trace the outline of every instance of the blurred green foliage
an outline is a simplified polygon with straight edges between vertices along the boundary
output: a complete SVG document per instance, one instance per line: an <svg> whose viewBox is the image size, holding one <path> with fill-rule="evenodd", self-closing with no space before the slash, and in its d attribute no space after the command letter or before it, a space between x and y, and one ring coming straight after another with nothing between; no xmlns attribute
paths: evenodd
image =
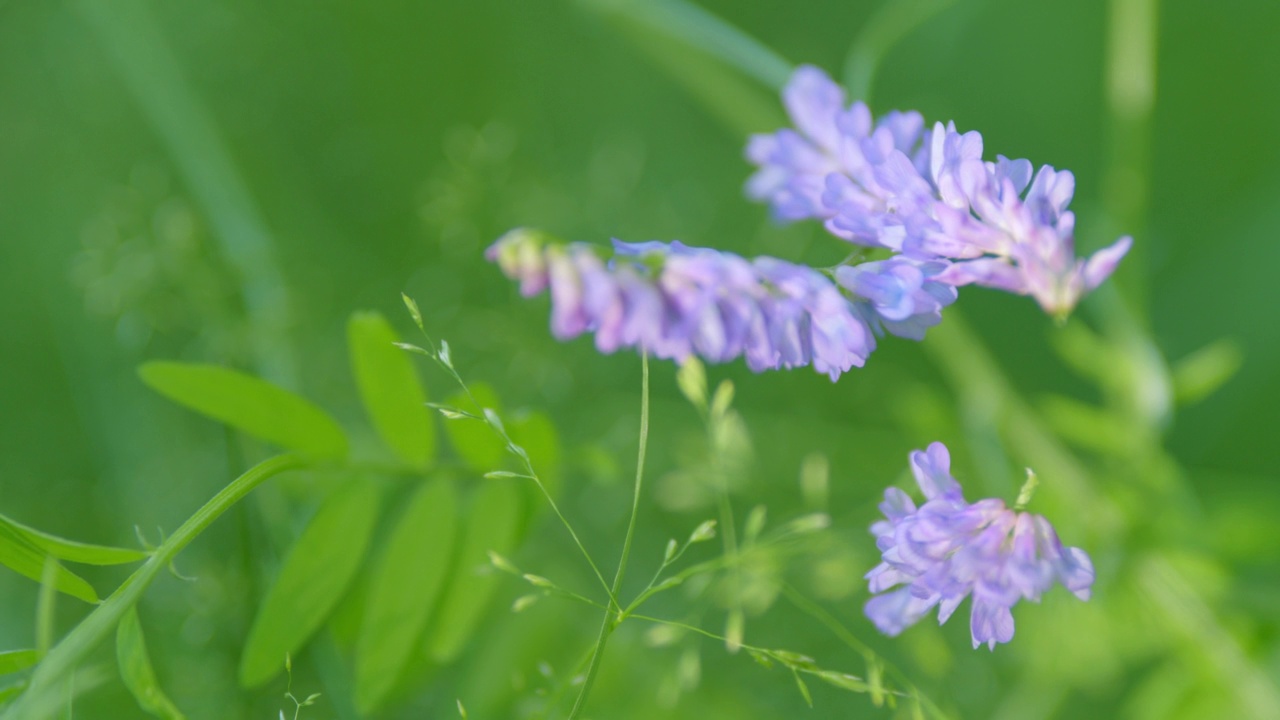
<svg viewBox="0 0 1280 720"><path fill-rule="evenodd" d="M777 227L741 195L745 133L783 122L774 93L733 66L738 48L696 49L670 25L638 23L621 1L264 3L194 0L177 6L145 0L0 3L0 496L4 515L55 535L112 547L169 532L265 453L257 441L166 403L134 369L145 361L214 363L268 379L330 411L357 462L428 465L391 427L445 425L438 441L465 474L494 470L502 451L465 425L411 412L360 370L400 360L355 351L357 337L410 336L398 293L417 297L428 329L451 343L453 359L467 379L487 383L514 439L528 447L585 542L612 569L628 515L641 363L634 355L598 356L588 341L559 344L547 332L545 300L526 302L480 256L492 238L520 224L579 240L674 239L825 264L844 250L814 226ZM821 510L833 526L798 560L761 553L727 595L715 586L680 588L654 601L653 615L705 607L686 621L721 632L739 599L747 642L811 655L862 677L868 656L842 640L815 608L848 627L944 708L970 718L1267 718L1280 699L1280 324L1269 319L1271 271L1280 261L1280 4L1245 0L1224 7L1198 2L1146 3L1156 9L1154 106L1135 121L1109 96L1117 49L1141 43L1124 33L1129 1L960 0L937 10L887 48L869 81L873 109L914 108L982 132L989 150L1076 172L1080 244L1090 250L1126 231L1142 248L1066 328L1057 328L1027 300L971 289L924 343L884 342L866 367L833 384L809 370L754 376L739 365L708 368L708 388L731 379L736 387L734 449L722 468L744 536L751 507L767 507L766 528ZM866 529L884 486L904 480L906 452L942 439L970 493L1011 498L1032 464L1043 482L1034 505L1099 565L1095 600L1081 604L1059 592L1017 610L1018 637L992 654L970 651L966 625L923 623L895 641L877 636L860 614L866 586L859 579L876 560ZM97 671L116 661L100 646L81 675L78 717L138 717L133 691L157 684L191 718L274 718L282 707L285 678L251 690L239 687L241 657L263 604L319 505L346 478L285 475L234 508L176 561L194 583L161 573L141 603L130 687ZM471 718L535 717L548 695L564 688L595 635L597 616L555 596L512 614L504 610L530 589L498 575L467 576L477 602L441 595L437 608L475 631L417 651L409 676L372 684L388 705L378 717L455 717L460 698ZM610 644L590 705L592 717L893 717L845 690L808 681L814 710L780 668L764 669L723 643L626 624ZM655 363L649 473L627 591L636 591L662 560L662 547L716 513L705 482L716 440L681 395L673 367ZM402 607L379 561L416 537L406 519L416 512L408 484L370 538L371 550L331 609L323 638L296 655L293 688L324 693L302 717L359 717L376 671L356 659L371 606ZM839 74L854 42L885 26L884 2L704 0L699 6L748 32L790 62L812 62ZM482 547L506 540L515 562L574 591L596 588L536 494L494 500L455 477L467 508L486 502L525 540L478 538L474 523L455 536L466 563L484 562ZM30 579L0 572L0 650L34 648L39 588ZM472 413L443 372L390 370L404 382L421 372L423 395ZM59 637L92 608L58 597L51 620ZM127 570L74 568L100 595L124 581ZM0 655L0 670L19 670L27 655ZM689 550L694 562L714 556L708 543Z"/></svg>

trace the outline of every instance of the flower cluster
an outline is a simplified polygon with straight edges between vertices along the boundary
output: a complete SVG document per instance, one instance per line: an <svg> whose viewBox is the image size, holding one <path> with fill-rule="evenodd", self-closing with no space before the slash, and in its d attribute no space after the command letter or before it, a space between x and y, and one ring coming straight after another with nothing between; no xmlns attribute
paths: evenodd
<svg viewBox="0 0 1280 720"><path fill-rule="evenodd" d="M922 261L953 261L937 280L958 286L972 283L1034 297L1045 311L1060 316L1070 312L1082 295L1106 280L1129 249L1132 240L1126 236L1084 261L1074 255L1074 214L1066 208L1074 192L1074 175L1045 165L1033 176L1031 162L997 156L996 162L982 161L983 141L979 132L959 133L953 124L936 123L928 130L918 112L890 113L876 122L862 101L846 106L844 92L822 70L805 65L795 71L782 96L795 128L751 138L746 157L760 168L746 184L749 196L769 203L778 220L819 219L833 235L854 243L887 249Z"/></svg>
<svg viewBox="0 0 1280 720"><path fill-rule="evenodd" d="M940 624L947 620L966 596L972 595L971 634L974 648L1009 641L1015 632L1011 609L1021 598L1036 601L1057 581L1082 600L1088 600L1095 573L1089 556L1082 549L1063 546L1051 524L1044 517L1007 508L1001 499L985 499L972 504L965 502L960 486L951 475L948 449L936 441L925 450L911 453L912 471L927 501L918 508L902 489L889 488L880 507L886 518L871 526L883 561L866 575L873 596L866 604L865 613L882 632L895 636L937 606Z"/></svg>
<svg viewBox="0 0 1280 720"><path fill-rule="evenodd" d="M795 71L782 96L795 127L751 138L746 156L760 168L747 183L748 195L769 202L778 220L819 219L838 238L875 249L880 259L823 271L769 257L752 259L677 243L616 243L612 258L589 245L550 243L528 230L512 230L486 253L530 296L551 288L553 334L564 340L591 331L601 352L636 346L663 358L681 359L695 354L715 363L743 356L754 371L810 365L833 379L864 362L883 333L920 340L963 285L976 284L1033 296L1047 312L1065 317L1080 298L1112 273L1132 242L1126 237L1084 261L1074 255L1074 214L1067 208L1075 188L1072 173L1045 166L1035 173L1027 160L984 161L981 135L938 123L928 129L918 112L892 112L876 121L861 101L847 106L844 92L819 69L803 65Z"/></svg>
<svg viewBox="0 0 1280 720"><path fill-rule="evenodd" d="M875 347L875 336L884 332L920 340L926 328L939 323L941 309L955 300L956 289L935 279L946 269L944 263L916 261L905 257L839 268L831 274L771 257L748 259L729 253L672 242L626 243L614 240L613 257L604 261L600 248L582 243L560 244L535 231L520 229L505 234L486 253L529 297L549 288L552 302L551 329L556 338L566 339L594 331L597 349L608 354L622 347L641 347L657 357L681 360L693 354L716 363L742 357L754 371L811 365L834 380L854 366L861 367Z"/></svg>

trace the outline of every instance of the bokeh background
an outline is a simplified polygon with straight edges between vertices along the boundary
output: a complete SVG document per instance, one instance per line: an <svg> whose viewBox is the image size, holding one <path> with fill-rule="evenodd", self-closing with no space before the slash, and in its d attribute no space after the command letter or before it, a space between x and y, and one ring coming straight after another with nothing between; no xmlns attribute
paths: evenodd
<svg viewBox="0 0 1280 720"><path fill-rule="evenodd" d="M639 358L597 355L587 339L559 345L548 336L546 300L522 301L481 252L502 231L525 224L581 241L666 239L818 263L838 261L844 248L814 226L779 227L743 196L745 136L785 122L773 92L695 41L666 3L535 0L254 3L237 0L32 2L0 1L0 512L37 527L81 540L128 545L174 527L240 470L227 432L149 392L134 369L157 358L219 363L261 374L326 406L356 435L369 433L348 367L344 325L353 310L379 309L408 334L399 292L416 296L430 330L448 339L463 375L492 385L509 408L542 408L556 423L564 450L564 506L591 548L612 566L626 521L639 403ZM734 493L739 514L761 503L780 521L822 504L835 521L822 546L799 561L767 566L746 637L861 674L861 656L776 594L780 579L803 590L899 667L948 712L971 718L1276 718L1280 712L1280 491L1277 487L1280 324L1274 317L1276 268L1280 266L1280 4L1266 0L1218 4L1177 0L960 0L954 3L699 0L701 6L793 61L818 64L840 77L851 51L873 109L909 108L983 133L988 152L1073 170L1081 247L1089 250L1131 232L1137 247L1113 283L1060 328L1026 299L970 288L923 344L886 339L866 367L833 383L809 370L754 376L737 364L709 369L713 382L731 378L754 446ZM884 640L861 617L862 575L876 560L866 529L884 486L904 480L907 451L944 439L971 494L1011 497L1029 464L1045 483L1035 509L1050 515L1067 541L1088 548L1100 568L1095 600L1083 606L1063 593L1017 609L1018 637L993 653L970 650L965 617ZM166 576L151 589L141 609L161 683L192 718L275 717L284 681L248 692L236 686L236 666L248 627L277 557L269 517L296 533L320 497L294 480L269 511L250 501L226 516L178 560L189 581ZM643 628L625 626L611 645L588 715L599 718L893 717L865 697L816 686L810 711L785 671L766 669L710 640L650 648ZM499 586L483 629L457 663L419 673L381 717L451 717L458 697L476 718L530 717L545 689L590 646L597 620L555 599L513 616L505 609L524 589L515 581ZM649 492L642 507L636 578L655 567L664 543L715 513L685 487L700 452L700 420L675 389L673 366L655 363ZM558 527L542 518L516 557L523 566L577 588L592 586ZM343 693L341 649L336 660L303 653L295 663L294 691L326 693L303 718L355 717ZM0 647L30 647L38 585L0 572ZM112 681L77 700L76 717L142 717L122 685ZM798 480L805 457L829 458L830 497L806 497ZM673 598L663 609L721 631L723 609ZM68 598L58 605L61 632L87 611ZM453 393L445 375L423 367L432 397ZM107 570L86 575L104 593L124 576Z"/></svg>

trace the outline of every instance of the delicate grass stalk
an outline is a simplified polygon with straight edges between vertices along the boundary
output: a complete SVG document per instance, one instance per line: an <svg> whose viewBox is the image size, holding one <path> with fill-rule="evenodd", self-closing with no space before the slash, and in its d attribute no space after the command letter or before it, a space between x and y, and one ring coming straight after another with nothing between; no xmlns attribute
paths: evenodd
<svg viewBox="0 0 1280 720"><path fill-rule="evenodd" d="M514 443L501 423L490 413L482 413L483 417L478 417L505 442L507 450L520 459L528 476L536 485L586 561L606 593L611 607L619 608L616 595L578 535L534 469L526 451ZM426 330L416 303L406 295L401 295L416 325L428 344L431 358L451 376L475 407L485 409L473 394L454 366L445 344L438 346Z"/></svg>
<svg viewBox="0 0 1280 720"><path fill-rule="evenodd" d="M46 555L37 605L36 622L36 646L37 656L43 658L53 644L55 616L55 610L57 598L57 577L58 563L52 554Z"/></svg>
<svg viewBox="0 0 1280 720"><path fill-rule="evenodd" d="M751 645L744 643L739 646L744 650L763 656L789 668L794 672L815 675L819 675L825 671L815 666L795 665L795 654L783 651ZM635 614L630 616L634 619L681 629L710 639L722 642L727 642L728 638L695 625L656 617ZM900 698L912 698L913 694L896 690L884 689L883 693ZM847 673L845 676L851 679L864 681L859 677Z"/></svg>
<svg viewBox="0 0 1280 720"><path fill-rule="evenodd" d="M943 718L949 717L921 691L909 679L897 666L887 661L855 636L848 628L829 612L788 583L783 583L782 588L783 594L792 605L826 627L838 639L851 649L863 655L870 664L873 660L882 664L889 674L907 690L907 694L913 697L932 717Z"/></svg>
<svg viewBox="0 0 1280 720"><path fill-rule="evenodd" d="M642 351L642 383L641 412L637 462L633 496L633 502L619 565L613 583L612 594L617 596L624 578L636 527L642 489L648 439L650 403L650 388L649 363L647 353Z"/></svg>
<svg viewBox="0 0 1280 720"><path fill-rule="evenodd" d="M303 459L292 455L280 455L258 464L233 481L204 505L156 549L153 555L44 657L31 676L27 691L0 715L0 720L42 720L56 712L63 686L74 670L113 629L125 612L136 603L156 576L170 565L175 556L222 514L264 481L282 472L304 467Z"/></svg>
<svg viewBox="0 0 1280 720"><path fill-rule="evenodd" d="M619 594L628 561L637 520L647 448L649 419L649 366L647 352L642 351L642 387L639 444L632 507L618 568L613 581L610 594L615 599ZM568 720L576 719L584 707L599 667L609 636L626 615L619 610L616 617L611 610L605 613L582 687L568 716Z"/></svg>

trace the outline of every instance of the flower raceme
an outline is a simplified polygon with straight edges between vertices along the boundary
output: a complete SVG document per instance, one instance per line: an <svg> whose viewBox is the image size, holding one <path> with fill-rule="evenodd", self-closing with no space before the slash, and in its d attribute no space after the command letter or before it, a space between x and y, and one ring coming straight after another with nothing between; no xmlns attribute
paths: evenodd
<svg viewBox="0 0 1280 720"><path fill-rule="evenodd" d="M552 334L563 340L593 331L598 350L609 354L623 347L642 347L658 358L682 360L694 354L714 363L742 357L753 371L811 365L834 380L853 367L861 367L875 347L875 336L887 333L919 340L927 328L941 321L941 309L955 300L956 288L935 280L945 269L946 263L922 262L903 257L839 268L830 273L770 257L749 259L730 253L673 242L626 243L614 240L612 258L606 259L604 249L584 243L559 243L535 231L515 229L498 240L486 253L529 297L550 290Z"/></svg>
<svg viewBox="0 0 1280 720"><path fill-rule="evenodd" d="M1074 192L1074 175L1045 165L1033 175L1031 162L997 156L996 162L982 161L983 141L979 132L959 133L953 124L936 123L928 129L918 112L892 112L876 121L862 101L847 106L844 91L819 69L803 65L795 71L783 93L784 104L796 128L752 137L746 157L759 168L747 183L748 196L768 202L779 221L819 219L833 235L853 243L886 249L921 260L954 260L936 279L954 285L976 284L1034 297L1046 312L1065 317L1084 294L1108 278L1128 250L1132 241L1127 236L1083 261L1074 255L1074 214L1066 209Z"/></svg>
<svg viewBox="0 0 1280 720"><path fill-rule="evenodd" d="M936 607L940 624L945 622L967 596L972 595L971 634L974 648L1011 641L1015 630L1011 609L1021 599L1036 601L1057 582L1081 599L1088 600L1095 575L1090 557L1082 549L1063 546L1051 524L1042 516L1010 509L1000 499L986 499L970 504L965 501L959 483L950 475L950 456L945 445L935 442L924 451L911 452L912 469L926 502L918 508L904 491L890 487L880 508L886 517L871 527L883 560L866 575L873 597L866 603L865 612L879 630L895 636Z"/></svg>
<svg viewBox="0 0 1280 720"><path fill-rule="evenodd" d="M853 367L861 367L883 333L920 340L965 284L976 284L1034 297L1044 310L1061 318L1114 271L1132 243L1127 236L1083 261L1074 255L1074 214L1067 209L1075 188L1072 173L1044 166L1036 173L1028 160L982 160L982 136L939 123L928 129L918 112L892 112L876 121L861 101L847 106L844 92L819 69L801 65L784 88L783 102L796 128L752 137L746 155L759 168L746 184L749 196L768 202L778 220L819 219L835 237L874 249L875 261L821 270L769 257L751 258L677 243L614 243L613 252L583 244L554 243L539 233L517 228L498 240L486 253L529 297L550 289L552 334L563 340L593 331L598 350L611 353L622 347L642 348L660 358L683 359L694 354L714 363L742 357L754 371L811 365L834 380Z"/></svg>

